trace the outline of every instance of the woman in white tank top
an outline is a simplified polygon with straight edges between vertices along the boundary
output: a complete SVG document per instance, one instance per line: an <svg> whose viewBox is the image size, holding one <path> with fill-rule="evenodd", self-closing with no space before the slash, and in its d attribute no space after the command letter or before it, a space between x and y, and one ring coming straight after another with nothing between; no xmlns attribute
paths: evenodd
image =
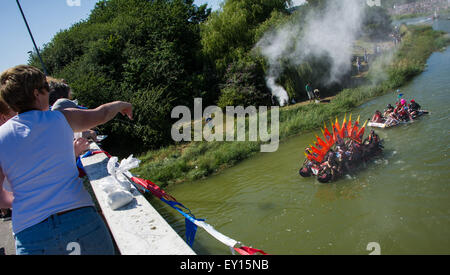
<svg viewBox="0 0 450 275"><path fill-rule="evenodd" d="M73 146L73 132L80 132L108 122L120 112L132 119L132 107L130 103L118 101L102 105L93 110L69 109L58 112L48 111L49 105L48 85L44 73L31 66L21 65L4 71L0 77L0 97L18 114L0 127L0 208L13 208L12 223L16 241L16 254L67 254L72 251L67 249L69 244L77 244L80 254L113 254L114 250L111 237L102 219L92 206L92 200L78 177ZM2 185L6 177L10 183L14 193L4 192Z"/></svg>

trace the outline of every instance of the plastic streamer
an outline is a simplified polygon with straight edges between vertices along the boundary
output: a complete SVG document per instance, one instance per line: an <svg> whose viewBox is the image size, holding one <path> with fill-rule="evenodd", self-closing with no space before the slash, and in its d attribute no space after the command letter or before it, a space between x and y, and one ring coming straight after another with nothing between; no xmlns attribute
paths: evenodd
<svg viewBox="0 0 450 275"><path fill-rule="evenodd" d="M197 230L197 226L196 221L205 221L202 219L196 219L189 209L180 203L179 202L167 200L161 197L160 200L161 200L176 210L180 213L185 217L185 230L186 240L188 244L188 245L192 247L195 237ZM185 209L188 213L182 210ZM182 209L180 207L184 208Z"/></svg>
<svg viewBox="0 0 450 275"><path fill-rule="evenodd" d="M230 248L232 252L233 249L237 252L242 255L253 255L259 253L265 255L269 255L261 250L248 247L242 246L241 242L235 240L219 232L213 227L206 223L204 219L198 219L192 214L190 209L186 207L182 204L176 201L176 199L166 193L155 184L148 180L144 180L136 177L129 177L125 175L133 183L135 183L143 187L156 196L161 200L176 210L185 217L186 227L186 235L187 243L192 247L197 229L197 226L202 228L213 237ZM146 186L141 185L142 182L147 182L153 183ZM172 198L172 200L167 200L166 197ZM151 189L156 187L157 187L156 191Z"/></svg>
<svg viewBox="0 0 450 275"><path fill-rule="evenodd" d="M122 174L141 192L144 193L150 192L185 217L186 239L188 245L192 247L198 227L202 228L213 237L220 242L229 247L232 253L235 251L241 255L254 255L256 254L269 255L262 250L249 247L243 246L241 242L235 240L219 232L212 226L206 223L204 219L198 219L192 214L191 210L178 201L172 196L168 194L162 189L160 187L149 180L144 179L133 176L128 170ZM107 152L100 150L90 151L77 159L77 167L82 169L81 158L87 157L99 153L105 153L110 158L112 157Z"/></svg>

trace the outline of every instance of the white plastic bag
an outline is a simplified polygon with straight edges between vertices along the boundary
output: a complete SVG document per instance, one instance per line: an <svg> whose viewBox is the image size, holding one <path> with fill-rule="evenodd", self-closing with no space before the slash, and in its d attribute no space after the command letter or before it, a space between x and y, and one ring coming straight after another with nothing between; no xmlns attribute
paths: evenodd
<svg viewBox="0 0 450 275"><path fill-rule="evenodd" d="M118 167L117 172L122 173L131 169L139 167L140 161L139 159L135 158L134 159L132 153L127 159L123 159L120 164L119 169Z"/></svg>
<svg viewBox="0 0 450 275"><path fill-rule="evenodd" d="M107 169L110 175L105 182L101 184L101 188L108 194L107 198L107 202L111 209L115 210L127 204L133 200L133 196L130 192L131 188L131 184L129 182L126 178L121 175L124 173L129 174L128 170L138 167L140 162L138 159L133 158L133 155L130 155L127 159L123 159L118 166L118 157L111 157L107 165Z"/></svg>
<svg viewBox="0 0 450 275"><path fill-rule="evenodd" d="M123 189L129 191L131 187L131 185L128 180L124 177L122 175L123 173L127 174L129 170L138 167L140 163L140 160L133 158L133 155L130 155L127 159L123 159L120 164L121 165L117 166L118 158L116 157L111 157L107 165L107 168L109 173L117 182Z"/></svg>
<svg viewBox="0 0 450 275"><path fill-rule="evenodd" d="M108 194L107 201L108 205L110 206L112 210L115 210L130 203L133 199L133 195L128 191L122 190L123 189L118 189Z"/></svg>

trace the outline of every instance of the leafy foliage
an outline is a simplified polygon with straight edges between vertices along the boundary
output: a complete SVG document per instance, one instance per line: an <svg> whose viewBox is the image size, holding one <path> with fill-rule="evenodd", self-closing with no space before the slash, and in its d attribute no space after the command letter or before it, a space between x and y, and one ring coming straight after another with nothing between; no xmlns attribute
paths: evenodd
<svg viewBox="0 0 450 275"><path fill-rule="evenodd" d="M217 105L222 108L226 106L244 106L255 105L259 106L264 105L271 105L271 93L265 84L264 73L261 63L250 57L246 59L241 59L230 64L225 75L226 82L221 86L221 94Z"/></svg>
<svg viewBox="0 0 450 275"><path fill-rule="evenodd" d="M193 5L193 0L157 0L153 1L139 0L107 0L98 2L87 20L73 25L70 29L60 32L43 48L42 55L52 75L67 80L80 103L90 108L95 108L101 104L115 100L124 100L132 102L135 110L135 119L132 126L117 121L103 126L103 130L118 139L129 138L135 139L142 145L142 149L158 147L167 144L170 139L170 113L173 107L179 104L187 105L192 104L192 97L200 95L208 83L208 72L203 72L202 59L199 53L200 43L200 23L206 19L210 12L205 5L200 7ZM32 56L31 64L40 67L36 56Z"/></svg>
<svg viewBox="0 0 450 275"><path fill-rule="evenodd" d="M202 36L201 40L203 53L219 72L224 72L229 64L236 60L244 57L246 52L250 50L256 42L255 37L255 32L258 26L269 18L274 11L286 12L286 9L288 1L284 0L227 0L223 6L223 10L214 12L201 28Z"/></svg>
<svg viewBox="0 0 450 275"><path fill-rule="evenodd" d="M371 7L367 7L365 12L365 16L363 26L363 33L372 39L384 38L392 32L392 24L391 26L392 21L389 14L385 8L375 6Z"/></svg>

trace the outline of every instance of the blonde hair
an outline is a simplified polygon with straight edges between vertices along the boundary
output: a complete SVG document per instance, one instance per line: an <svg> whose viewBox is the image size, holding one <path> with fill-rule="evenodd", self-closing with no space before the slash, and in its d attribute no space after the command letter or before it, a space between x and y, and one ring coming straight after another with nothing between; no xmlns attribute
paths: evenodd
<svg viewBox="0 0 450 275"><path fill-rule="evenodd" d="M57 82L67 84L66 80L65 79L61 79L55 78L51 76L46 76L47 83L48 82Z"/></svg>
<svg viewBox="0 0 450 275"><path fill-rule="evenodd" d="M32 109L35 101L34 90L36 89L41 93L44 88L48 90L48 84L46 80L46 76L38 69L32 66L24 65L20 65L6 70L0 76L0 97L16 112L21 112Z"/></svg>

